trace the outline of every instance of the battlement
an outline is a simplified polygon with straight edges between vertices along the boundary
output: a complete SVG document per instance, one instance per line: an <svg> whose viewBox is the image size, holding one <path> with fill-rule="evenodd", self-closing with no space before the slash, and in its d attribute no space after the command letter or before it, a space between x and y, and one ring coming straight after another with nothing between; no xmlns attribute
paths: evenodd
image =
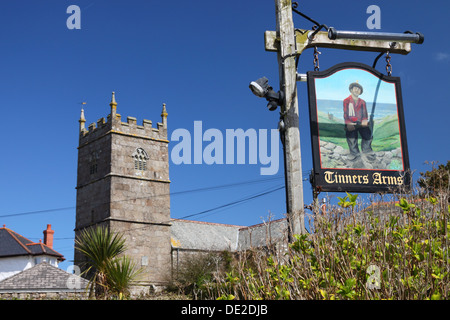
<svg viewBox="0 0 450 320"><path fill-rule="evenodd" d="M164 103L161 116L163 121L156 123L156 129L152 125L152 121L145 119L142 121L142 125L138 125L136 117L127 116L126 122L122 122L121 115L116 112L117 108L117 104L115 100L115 95L113 91L112 98L110 105L111 107L111 113L106 118L101 118L95 122L89 124L87 130L85 127L86 120L84 114L84 109L81 110L81 116L79 121L80 125L80 137L79 146L83 145L99 138L107 134L112 133L126 135L165 142L168 142L167 131L167 111Z"/></svg>

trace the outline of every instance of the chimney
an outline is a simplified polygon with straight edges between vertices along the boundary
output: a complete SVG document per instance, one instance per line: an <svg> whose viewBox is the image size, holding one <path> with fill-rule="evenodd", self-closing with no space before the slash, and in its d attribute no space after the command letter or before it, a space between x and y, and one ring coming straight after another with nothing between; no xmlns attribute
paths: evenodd
<svg viewBox="0 0 450 320"><path fill-rule="evenodd" d="M51 230L51 224L47 224L47 229L43 231L44 237L44 244L53 249L53 236L55 231L53 230Z"/></svg>

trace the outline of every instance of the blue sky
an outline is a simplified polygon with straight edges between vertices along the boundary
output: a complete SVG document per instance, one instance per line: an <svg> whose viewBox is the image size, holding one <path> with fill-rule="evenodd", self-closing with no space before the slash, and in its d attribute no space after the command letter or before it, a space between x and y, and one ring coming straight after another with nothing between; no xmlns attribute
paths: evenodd
<svg viewBox="0 0 450 320"><path fill-rule="evenodd" d="M132 115L140 122L144 119L159 121L163 102L167 104L169 135L179 127L193 132L194 121L202 121L203 131L213 127L224 133L226 129L277 129L279 113L268 111L265 100L255 97L248 88L249 82L263 76L267 77L274 89L279 90L278 67L276 53L264 51L264 31L275 30L275 6L272 0L189 1L61 0L0 1L0 88L2 128L0 167L1 180L0 224L38 242L47 223L55 230L55 249L65 255L67 261L61 267L67 267L73 257L73 242L75 215L78 122L82 102L86 102L85 113L88 124L108 115L112 90L116 92L117 108L123 119ZM423 45L412 45L412 52L406 56L392 55L393 75L401 78L411 168L418 174L430 168L424 161L445 163L450 157L448 145L449 129L448 75L450 70L450 43L445 37L446 24L450 3L445 1L338 1L324 0L320 1L301 1L298 9L324 24L343 30L367 31L367 6L374 4L381 8L381 31L389 32L420 31L426 36ZM171 191L171 216L177 218L197 213L284 186L281 145L279 146L280 168L276 176L260 176L260 164L235 165L170 165ZM282 218L285 211L285 191L281 189L265 196L193 217L198 220L242 225L258 224L272 212L275 218ZM302 164L305 178L312 167L307 89L305 83L298 83ZM320 48L320 68L324 70L338 63L352 61L372 65L377 53L359 52ZM81 30L68 30L66 8L73 3L81 8ZM313 52L308 48L300 58L298 71L302 73L313 70ZM311 23L294 14L294 27L308 29L312 27ZM313 200L309 181L304 181L304 199L307 204ZM384 74L385 60L380 59L376 68ZM202 191L182 192L201 188L210 188Z"/></svg>

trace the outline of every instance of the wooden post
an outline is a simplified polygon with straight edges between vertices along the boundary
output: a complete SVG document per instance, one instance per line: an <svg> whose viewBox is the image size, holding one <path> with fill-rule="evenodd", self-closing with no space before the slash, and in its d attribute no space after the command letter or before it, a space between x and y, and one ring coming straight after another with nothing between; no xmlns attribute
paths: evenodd
<svg viewBox="0 0 450 320"><path fill-rule="evenodd" d="M303 184L300 142L299 119L295 61L296 51L296 42L294 31L291 2L290 0L275 0L276 8L276 16L277 36L279 37L280 43L278 54L280 89L284 92L285 100L281 107L281 113L285 125L284 140L285 173L286 183L286 199L289 241L292 241L292 234L302 234L306 232L304 218Z"/></svg>

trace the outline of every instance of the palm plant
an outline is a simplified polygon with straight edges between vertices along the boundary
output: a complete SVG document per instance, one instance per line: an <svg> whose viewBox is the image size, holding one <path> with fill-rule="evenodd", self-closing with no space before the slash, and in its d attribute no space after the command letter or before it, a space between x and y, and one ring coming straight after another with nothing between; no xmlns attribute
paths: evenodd
<svg viewBox="0 0 450 320"><path fill-rule="evenodd" d="M111 261L111 262L107 267L107 276L108 287L111 293L120 299L124 298L130 294L129 289L133 281L142 273L143 269L138 267L136 263L131 260L128 256L122 256L121 258L117 258Z"/></svg>
<svg viewBox="0 0 450 320"><path fill-rule="evenodd" d="M139 273L135 266L128 257L117 258L120 254L124 253L126 249L124 236L120 234L113 234L105 227L97 227L83 230L75 241L75 248L87 257L84 274L93 274L90 283L91 292L94 291L97 298L102 297L107 297L110 293L117 294L121 297L128 293L128 288Z"/></svg>

